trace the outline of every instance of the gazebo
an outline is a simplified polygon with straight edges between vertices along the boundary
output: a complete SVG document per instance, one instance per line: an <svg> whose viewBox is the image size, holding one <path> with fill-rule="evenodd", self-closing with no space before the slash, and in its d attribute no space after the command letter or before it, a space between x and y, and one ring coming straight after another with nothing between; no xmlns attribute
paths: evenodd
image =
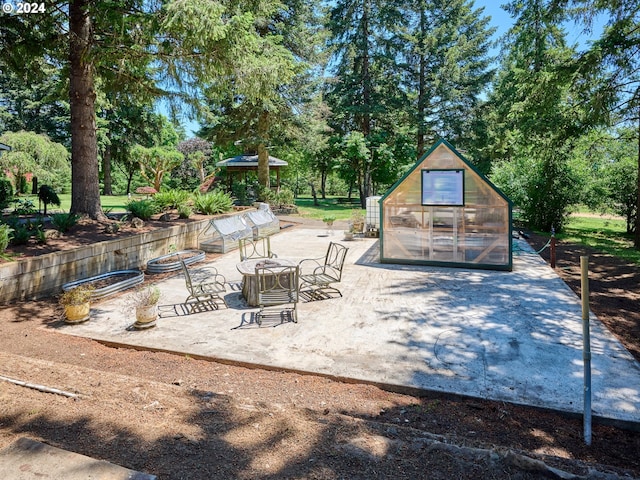
<svg viewBox="0 0 640 480"><path fill-rule="evenodd" d="M225 167L227 172L228 185L231 186L232 180L234 176L238 177L242 176L245 183L246 183L246 175L248 171L258 171L258 154L243 154L217 162L216 166L221 167ZM276 186L278 190L280 187L280 168L288 166L288 162L269 155L269 169L271 173L272 169L276 174Z"/></svg>

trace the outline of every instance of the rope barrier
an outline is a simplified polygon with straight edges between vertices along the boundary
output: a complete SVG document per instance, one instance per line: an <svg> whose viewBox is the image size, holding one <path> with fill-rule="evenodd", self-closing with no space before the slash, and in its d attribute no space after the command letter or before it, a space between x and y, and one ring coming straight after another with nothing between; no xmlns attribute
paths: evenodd
<svg viewBox="0 0 640 480"><path fill-rule="evenodd" d="M520 247L518 243L514 242L512 242L513 252L517 255L521 254L520 253L520 252L524 254L534 254L538 255L544 251L544 250L550 246L551 242L551 237L548 241L540 250L531 252L526 250L524 250Z"/></svg>

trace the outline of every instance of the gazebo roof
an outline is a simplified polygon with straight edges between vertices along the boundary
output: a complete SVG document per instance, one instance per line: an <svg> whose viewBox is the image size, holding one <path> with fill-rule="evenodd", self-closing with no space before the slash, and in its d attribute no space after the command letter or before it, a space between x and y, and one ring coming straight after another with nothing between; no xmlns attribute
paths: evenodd
<svg viewBox="0 0 640 480"><path fill-rule="evenodd" d="M244 169L257 169L258 165L258 155L240 155L223 160L216 163L216 166L221 167L228 167ZM269 168L277 168L287 166L288 162L269 155Z"/></svg>

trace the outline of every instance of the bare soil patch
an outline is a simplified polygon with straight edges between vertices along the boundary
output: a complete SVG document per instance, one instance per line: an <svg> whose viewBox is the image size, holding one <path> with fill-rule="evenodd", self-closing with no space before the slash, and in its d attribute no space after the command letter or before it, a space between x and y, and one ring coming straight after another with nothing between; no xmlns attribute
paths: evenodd
<svg viewBox="0 0 640 480"><path fill-rule="evenodd" d="M383 479L522 479L559 478L550 466L578 476L573 478L640 478L640 432L594 424L592 446L584 445L582 419L508 404L431 393L420 397L396 394L368 385L342 383L315 376L245 368L161 353L111 348L93 341L56 333L61 316L54 299L5 306L0 312L0 375L80 394L78 399L46 393L0 381L0 449L22 436L155 475L162 479ZM592 309L633 354L640 359L639 269L597 252L589 252L592 259ZM558 272L574 290L579 283L579 257L584 250L574 245L558 245ZM84 225L82 241L101 239L100 226ZM531 235L530 242L537 250L547 240ZM70 233L64 245L73 245Z"/></svg>

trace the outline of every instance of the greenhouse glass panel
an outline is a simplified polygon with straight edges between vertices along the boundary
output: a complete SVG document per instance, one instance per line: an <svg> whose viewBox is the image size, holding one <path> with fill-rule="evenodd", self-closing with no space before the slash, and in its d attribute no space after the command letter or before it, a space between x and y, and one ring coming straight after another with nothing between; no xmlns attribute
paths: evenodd
<svg viewBox="0 0 640 480"><path fill-rule="evenodd" d="M381 261L388 263L444 264L450 266L461 266L510 270L512 265L511 228L511 201L495 187L445 141L441 140L398 182L381 199Z"/></svg>

